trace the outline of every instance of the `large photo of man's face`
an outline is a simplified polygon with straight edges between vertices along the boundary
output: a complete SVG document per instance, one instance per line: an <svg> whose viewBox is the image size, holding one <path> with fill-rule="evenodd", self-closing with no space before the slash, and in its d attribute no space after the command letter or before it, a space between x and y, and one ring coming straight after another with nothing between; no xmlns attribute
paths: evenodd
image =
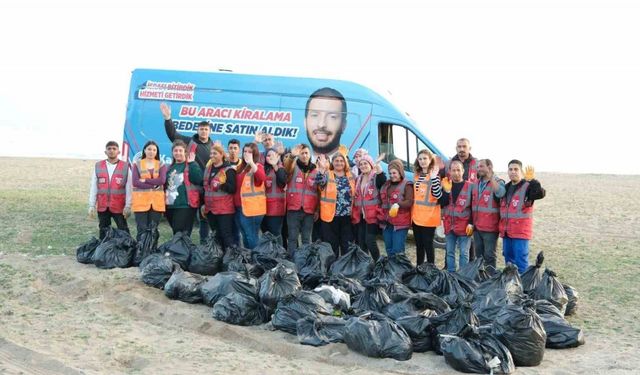
<svg viewBox="0 0 640 375"><path fill-rule="evenodd" d="M313 151L314 155L323 154L331 155L339 150L341 136L346 127L347 106L344 98L340 92L331 88L326 87L315 91L309 98L306 104L304 124L309 142Z"/></svg>

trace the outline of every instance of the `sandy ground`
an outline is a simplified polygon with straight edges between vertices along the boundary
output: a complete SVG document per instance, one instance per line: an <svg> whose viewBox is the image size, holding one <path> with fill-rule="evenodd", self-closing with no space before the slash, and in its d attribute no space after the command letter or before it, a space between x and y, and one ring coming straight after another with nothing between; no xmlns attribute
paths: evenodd
<svg viewBox="0 0 640 375"><path fill-rule="evenodd" d="M203 305L192 305L167 299L161 290L148 287L139 281L137 268L105 270L77 263L74 256L37 256L8 251L0 252L0 374L10 374L187 373L196 374L229 373L258 374L318 374L337 373L360 374L387 373L412 374L455 374L442 357L431 353L415 353L410 361L368 358L351 351L343 344L333 344L319 348L299 345L294 335L270 330L268 326L240 327L218 322L211 317L211 309ZM624 306L614 306L605 314L596 304L589 301L589 291L585 289L578 322L592 322L585 331L586 345L570 350L547 350L542 365L532 368L518 368L517 374L621 374L640 373L639 340L637 317L637 298ZM552 254L555 246L564 249L565 243L557 239L572 236L569 241L598 242L595 232L603 228L589 228L592 218L580 205L577 210L587 228L582 234L558 224L566 219L550 199L539 207L535 247L553 241ZM547 188L553 194L568 194L572 191L568 184L580 180L580 176L547 175ZM618 217L618 213L599 220L601 224L606 221L608 233L615 235ZM625 186L637 192L640 178L632 178ZM634 231L626 233L635 249L640 237ZM564 272L569 275L571 267L566 266ZM637 292L637 285L629 287ZM626 207L632 211L637 207ZM613 328L602 328L610 324Z"/></svg>

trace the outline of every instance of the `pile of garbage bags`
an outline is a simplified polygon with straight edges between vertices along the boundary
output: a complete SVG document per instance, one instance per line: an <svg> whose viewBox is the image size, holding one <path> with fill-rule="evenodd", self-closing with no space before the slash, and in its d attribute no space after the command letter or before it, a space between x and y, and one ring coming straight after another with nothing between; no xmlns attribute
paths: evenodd
<svg viewBox="0 0 640 375"><path fill-rule="evenodd" d="M537 366L543 361L545 350L577 347L585 342L582 330L571 325L564 317L576 313L578 305L578 291L560 281L557 274L543 266L544 256L541 252L534 263L521 276L515 266L510 264L494 273L487 272L481 258L474 260L453 274L426 263L415 268L404 254L381 258L375 261L355 244L351 244L347 253L337 259L329 244L321 242L304 245L291 258L275 236L264 235L254 250L237 247L222 249L212 235L204 245L194 245L188 236L178 233L159 247L153 230L143 233L136 242L125 232L112 229L104 240L93 239L77 248L77 260L82 263L92 263L101 268L126 267L138 263L141 281L149 286L162 289L167 297L190 303L202 303L211 307L213 318L226 323L245 326L266 324L270 327L296 336L302 345L320 346L343 342L351 349L369 357L409 360L414 353L433 351L441 355L452 368L462 372L507 374L515 371L516 366Z"/></svg>

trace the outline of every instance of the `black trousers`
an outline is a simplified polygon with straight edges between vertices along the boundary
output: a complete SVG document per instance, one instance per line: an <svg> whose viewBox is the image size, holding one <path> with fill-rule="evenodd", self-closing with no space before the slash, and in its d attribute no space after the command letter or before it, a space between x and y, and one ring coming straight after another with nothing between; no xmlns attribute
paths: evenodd
<svg viewBox="0 0 640 375"><path fill-rule="evenodd" d="M178 232L186 232L190 237L192 230L196 212L196 208L187 207L189 208L167 208L166 215L168 221L172 229L174 235Z"/></svg>
<svg viewBox="0 0 640 375"><path fill-rule="evenodd" d="M377 261L380 255L379 249L378 247L376 238L378 233L378 224L369 224L361 217L360 221L355 228L357 232L357 243L360 248L365 251L368 251L374 260Z"/></svg>
<svg viewBox="0 0 640 375"><path fill-rule="evenodd" d="M127 222L122 213L119 214L110 212L108 208L105 212L98 212L99 226L99 236L100 240L104 239L108 230L111 225L111 219L113 219L118 229L124 230L129 234L129 230Z"/></svg>
<svg viewBox="0 0 640 375"><path fill-rule="evenodd" d="M233 234L234 214L214 214L210 212L207 215L207 219L209 224L212 231L215 231L217 240L222 246L224 250L233 245L239 245L235 242Z"/></svg>
<svg viewBox="0 0 640 375"><path fill-rule="evenodd" d="M353 236L351 220L351 216L335 216L332 222L327 222L321 221L322 240L330 244L337 258L347 252L349 242L353 242Z"/></svg>
<svg viewBox="0 0 640 375"><path fill-rule="evenodd" d="M134 212L135 219L137 228L137 239L139 240L142 232L149 227L152 223L159 224L163 212L156 211L151 208L149 211L141 212Z"/></svg>
<svg viewBox="0 0 640 375"><path fill-rule="evenodd" d="M427 263L434 264L435 260L435 256L433 242L436 227L426 227L414 224L413 225L413 232L416 244L416 265L424 264L426 253Z"/></svg>

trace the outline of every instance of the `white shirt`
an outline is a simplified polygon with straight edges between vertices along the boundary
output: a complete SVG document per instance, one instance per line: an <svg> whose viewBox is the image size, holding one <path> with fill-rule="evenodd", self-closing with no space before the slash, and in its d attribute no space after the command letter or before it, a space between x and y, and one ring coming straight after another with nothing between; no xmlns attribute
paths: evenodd
<svg viewBox="0 0 640 375"><path fill-rule="evenodd" d="M94 169L92 176L90 185L89 200L89 208L95 208L96 204L97 190L98 190L97 183L97 177ZM127 172L127 180L125 188L126 192L125 208L131 208L132 186L132 180L131 169L129 168ZM109 180L111 179L112 175L115 170L117 163L113 164L106 160L107 171Z"/></svg>

